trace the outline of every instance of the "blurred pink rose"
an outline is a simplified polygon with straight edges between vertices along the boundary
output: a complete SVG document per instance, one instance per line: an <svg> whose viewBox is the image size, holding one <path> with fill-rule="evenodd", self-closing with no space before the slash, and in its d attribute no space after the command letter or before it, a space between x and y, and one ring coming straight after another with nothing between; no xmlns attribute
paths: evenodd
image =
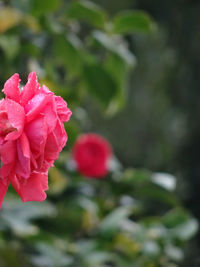
<svg viewBox="0 0 200 267"><path fill-rule="evenodd" d="M75 143L73 149L72 154L73 160L74 160L77 167L77 170L83 175L94 178L101 178L105 176L108 172L108 165L110 158L111 160L112 153L112 149L108 141L99 135L91 133L87 134L85 134L80 136Z"/></svg>
<svg viewBox="0 0 200 267"><path fill-rule="evenodd" d="M19 75L15 74L5 83L3 91L7 98L0 100L0 158L1 162L0 175L0 207L10 182L23 201L42 201L47 197L45 192L48 188L48 170L53 164L58 157L67 140L67 135L64 128L63 122L70 120L71 112L67 106L66 102L60 97L55 95L45 86L40 87L35 73L33 72L28 75L28 82L20 92Z"/></svg>

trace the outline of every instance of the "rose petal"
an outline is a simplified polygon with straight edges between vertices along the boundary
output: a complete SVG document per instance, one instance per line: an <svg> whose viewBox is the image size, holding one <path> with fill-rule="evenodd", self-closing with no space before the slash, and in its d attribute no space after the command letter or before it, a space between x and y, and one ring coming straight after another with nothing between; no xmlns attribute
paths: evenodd
<svg viewBox="0 0 200 267"><path fill-rule="evenodd" d="M19 81L20 83L19 74L16 73L8 79L4 85L4 89L2 90L7 97L8 98L9 98L17 102L19 102L20 96L20 86Z"/></svg>
<svg viewBox="0 0 200 267"><path fill-rule="evenodd" d="M59 151L59 146L57 140L57 139L54 133L50 133L52 134L49 134L46 142L45 149L45 159L49 160L56 159L58 155Z"/></svg>
<svg viewBox="0 0 200 267"><path fill-rule="evenodd" d="M26 122L29 122L34 119L37 118L38 114L40 114L40 113L45 106L51 99L52 96L51 95L47 95L39 93L40 94L35 95L25 106L26 120Z"/></svg>
<svg viewBox="0 0 200 267"><path fill-rule="evenodd" d="M15 165L15 162L11 162L13 163L9 163L4 165L0 168L0 177L3 177L1 178L6 179L13 173Z"/></svg>
<svg viewBox="0 0 200 267"><path fill-rule="evenodd" d="M13 179L12 178L11 183L14 188L19 195L23 202L32 201L42 201L46 199L46 194L44 191L48 189L47 182L47 178L48 180L47 174L34 172L30 175L30 178L28 179L22 179L19 183L19 184Z"/></svg>
<svg viewBox="0 0 200 267"><path fill-rule="evenodd" d="M15 162L16 158L16 141L8 141L4 143L0 146L0 154L1 160L3 164L7 164L10 163Z"/></svg>
<svg viewBox="0 0 200 267"><path fill-rule="evenodd" d="M48 135L45 147L45 151L44 158L45 160L51 162L52 160L54 161L58 158L59 154L65 145L67 141L67 135L64 128L63 124L59 121L61 120L57 120L56 126L51 134Z"/></svg>
<svg viewBox="0 0 200 267"><path fill-rule="evenodd" d="M25 133L23 133L20 138L20 139L17 140L17 149L18 159L16 167L16 174L21 177L25 178L29 178L30 174L30 148L28 139Z"/></svg>
<svg viewBox="0 0 200 267"><path fill-rule="evenodd" d="M31 150L33 154L36 158L40 155L44 153L44 150L47 137L47 128L46 121L43 115L38 115L36 119L27 124L25 128L25 132L28 138Z"/></svg>
<svg viewBox="0 0 200 267"><path fill-rule="evenodd" d="M67 108L67 104L63 99L63 98L59 96L55 96L56 106L57 108L57 112L59 117L62 122L66 122L69 121L70 117L71 117L72 113L68 107Z"/></svg>
<svg viewBox="0 0 200 267"><path fill-rule="evenodd" d="M67 134L65 130L64 125L60 120L57 120L57 123L55 128L53 132L57 140L59 147L59 152L61 152L63 148L66 144L67 140L68 139Z"/></svg>
<svg viewBox="0 0 200 267"><path fill-rule="evenodd" d="M24 122L25 116L23 107L19 104L10 99L6 99L5 104L5 109L7 113L10 124L15 128L16 128L16 131L13 131L7 134L5 140L14 140L18 138L21 134L23 130L24 126Z"/></svg>
<svg viewBox="0 0 200 267"><path fill-rule="evenodd" d="M28 77L28 80L26 84L21 92L20 97L20 104L24 106L29 100L33 98L36 93L38 93L39 87L39 85L36 74L35 72L31 72Z"/></svg>
<svg viewBox="0 0 200 267"><path fill-rule="evenodd" d="M53 97L54 93L49 90L49 88L44 85L42 85L40 89L40 92L47 95L52 95Z"/></svg>
<svg viewBox="0 0 200 267"><path fill-rule="evenodd" d="M56 107L54 101L53 101L49 103L47 103L47 104L43 110L42 109L42 114L44 115L46 122L48 130L48 133L52 132L56 125L57 119Z"/></svg>
<svg viewBox="0 0 200 267"><path fill-rule="evenodd" d="M2 179L0 179L0 208L1 208L3 200L8 188L9 183L7 182L6 184L2 182Z"/></svg>

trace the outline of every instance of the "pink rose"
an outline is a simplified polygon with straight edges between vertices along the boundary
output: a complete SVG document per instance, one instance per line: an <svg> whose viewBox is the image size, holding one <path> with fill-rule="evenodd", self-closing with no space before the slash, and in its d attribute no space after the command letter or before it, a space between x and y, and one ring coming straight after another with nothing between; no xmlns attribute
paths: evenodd
<svg viewBox="0 0 200 267"><path fill-rule="evenodd" d="M85 134L80 136L75 143L72 152L73 161L74 160L77 167L77 169L81 174L86 176L89 177L100 178L105 176L108 172L108 165L110 158L111 160L112 153L112 149L110 145L107 140L106 140L102 137L96 134L90 133L89 134Z"/></svg>
<svg viewBox="0 0 200 267"><path fill-rule="evenodd" d="M10 182L23 201L42 201L47 197L45 192L48 188L48 170L53 164L58 157L67 140L67 135L64 128L63 122L70 120L71 112L67 106L66 102L60 97L55 95L45 86L40 87L35 73L33 72L28 75L28 81L21 91L19 81L20 83L19 75L15 74L5 83L3 91L7 98L0 100L0 158L1 162L0 175L0 207Z"/></svg>

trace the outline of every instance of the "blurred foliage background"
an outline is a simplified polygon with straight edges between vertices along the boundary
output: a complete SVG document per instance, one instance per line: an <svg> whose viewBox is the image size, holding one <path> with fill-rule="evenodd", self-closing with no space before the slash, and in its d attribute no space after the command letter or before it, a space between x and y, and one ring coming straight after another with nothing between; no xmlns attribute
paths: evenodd
<svg viewBox="0 0 200 267"><path fill-rule="evenodd" d="M0 87L15 72L19 73L25 84L29 71L36 71L40 81L67 101L73 115L66 128L69 138L67 146L49 174L50 188L47 201L40 203L21 203L11 188L4 202L0 216L0 266L82 266L151 267L200 266L199 254L198 223L200 212L199 190L200 186L199 151L199 124L196 118L199 113L199 66L200 62L199 51L200 36L198 31L200 3L195 0L170 1L118 0L73 1L68 0L0 0ZM80 133L93 131L101 134L108 139L115 151L116 162L110 175L103 180L86 179L69 168L71 147Z"/></svg>

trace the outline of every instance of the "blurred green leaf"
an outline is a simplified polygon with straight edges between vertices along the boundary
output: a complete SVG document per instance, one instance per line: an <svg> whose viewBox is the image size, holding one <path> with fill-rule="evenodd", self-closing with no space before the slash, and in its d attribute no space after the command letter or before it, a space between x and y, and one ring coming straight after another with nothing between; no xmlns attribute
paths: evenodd
<svg viewBox="0 0 200 267"><path fill-rule="evenodd" d="M174 208L176 209L171 210L163 216L162 220L165 225L169 228L173 228L180 225L188 220L189 216L183 209L179 208Z"/></svg>
<svg viewBox="0 0 200 267"><path fill-rule="evenodd" d="M35 265L35 266L42 267L58 267L71 266L72 260L70 256L60 250L56 247L52 245L44 243L41 242L36 245L36 249L37 249L40 255L34 256L31 257L32 261Z"/></svg>
<svg viewBox="0 0 200 267"><path fill-rule="evenodd" d="M83 20L96 27L103 28L105 23L106 14L104 10L94 3L93 2L84 0L85 1L75 1L71 3L67 12L67 15L68 19L74 19Z"/></svg>
<svg viewBox="0 0 200 267"><path fill-rule="evenodd" d="M84 197L80 197L78 200L79 204L84 210L83 216L82 219L82 223L83 229L88 231L92 229L97 225L98 221L98 208L95 202L94 202L89 199Z"/></svg>
<svg viewBox="0 0 200 267"><path fill-rule="evenodd" d="M192 218L188 218L188 220L184 222L183 222L178 226L172 229L171 234L172 232L173 236L178 238L183 241L189 240L191 238L196 234L199 227L198 225L198 221L196 219Z"/></svg>
<svg viewBox="0 0 200 267"><path fill-rule="evenodd" d="M166 245L165 250L166 255L171 259L175 261L180 261L182 260L184 256L183 252L180 248L175 246L171 244L167 244L169 245Z"/></svg>
<svg viewBox="0 0 200 267"><path fill-rule="evenodd" d="M54 52L57 58L61 62L66 66L69 73L78 75L80 73L81 61L82 59L81 54L82 46L81 42L78 38L78 37L72 34L69 34L65 36L62 35L56 36L54 43Z"/></svg>
<svg viewBox="0 0 200 267"><path fill-rule="evenodd" d="M67 178L58 168L54 167L50 169L49 173L49 177L50 187L49 194L56 195L57 195L63 192L65 189L67 185Z"/></svg>
<svg viewBox="0 0 200 267"><path fill-rule="evenodd" d="M141 252L141 247L142 249L141 242L138 242L137 238L133 237L129 232L122 232L117 234L116 234L114 242L114 247L119 251L126 254L127 255L134 257L139 253Z"/></svg>
<svg viewBox="0 0 200 267"><path fill-rule="evenodd" d="M4 221L6 226L11 229L14 233L20 236L32 235L37 233L39 229L32 223L32 220L35 219L41 218L47 216L51 216L55 215L55 210L53 206L49 203L47 201L42 203L37 203L31 202L27 203L23 203L19 200L15 199L7 199L3 206L2 210L0 215L2 220Z"/></svg>
<svg viewBox="0 0 200 267"><path fill-rule="evenodd" d="M14 9L10 7L0 7L0 34L17 25L21 22L22 16L22 14L16 9Z"/></svg>
<svg viewBox="0 0 200 267"><path fill-rule="evenodd" d="M143 253L152 257L155 257L159 255L161 251L161 250L157 242L153 241L148 241L144 242L142 250L143 250Z"/></svg>
<svg viewBox="0 0 200 267"><path fill-rule="evenodd" d="M136 32L151 32L155 27L155 25L152 20L148 14L142 11L128 11L126 12L120 13L115 16L113 21L114 25L114 32L122 34L126 34Z"/></svg>
<svg viewBox="0 0 200 267"><path fill-rule="evenodd" d="M24 15L23 18L23 22L32 32L37 33L41 30L41 27L38 20L34 17L30 15Z"/></svg>
<svg viewBox="0 0 200 267"><path fill-rule="evenodd" d="M23 267L30 266L30 262L27 255L26 255L21 247L15 242L14 242L11 244L7 242L2 246L1 244L0 249L0 265L3 267L13 267L11 266L19 267Z"/></svg>
<svg viewBox="0 0 200 267"><path fill-rule="evenodd" d="M87 240L82 239L84 240L79 240L76 245L77 251L78 254L82 256L86 255L97 249L97 243L94 239L92 240L85 239Z"/></svg>
<svg viewBox="0 0 200 267"><path fill-rule="evenodd" d="M164 188L170 191L173 191L175 189L176 185L176 177L173 176L173 175L165 173L153 173L151 178L154 183L159 185Z"/></svg>
<svg viewBox="0 0 200 267"><path fill-rule="evenodd" d="M158 203L162 202L169 205L173 207L174 206L178 205L178 201L176 197L170 192L169 192L162 188L149 183L149 184L144 185L137 188L137 195L142 198L146 199L148 201L149 198L158 202Z"/></svg>
<svg viewBox="0 0 200 267"><path fill-rule="evenodd" d="M19 38L15 35L7 35L9 36L4 35L0 35L0 47L5 53L5 54L8 59L8 60L12 60L18 53L20 48Z"/></svg>
<svg viewBox="0 0 200 267"><path fill-rule="evenodd" d="M124 173L123 176L123 181L128 183L143 184L149 182L151 176L151 172L149 170L145 169L139 169L127 168Z"/></svg>
<svg viewBox="0 0 200 267"><path fill-rule="evenodd" d="M106 112L107 115L113 115L120 110L124 106L126 99L127 95L126 94L126 86L128 71L128 66L126 62L122 58L115 54L111 53L108 57L105 63L105 67L109 72L115 81L117 81L117 85L118 85L116 96L112 98L111 102L110 103Z"/></svg>
<svg viewBox="0 0 200 267"><path fill-rule="evenodd" d="M89 63L84 65L83 70L83 77L84 81L85 89L87 89L89 93L95 97L105 106L107 106L112 99L116 95L117 91L117 84L116 82L108 72L102 65L95 63Z"/></svg>
<svg viewBox="0 0 200 267"><path fill-rule="evenodd" d="M31 0L32 6L31 4L32 8L32 11L34 15L45 15L46 12L51 12L57 10L59 8L61 1L59 0Z"/></svg>
<svg viewBox="0 0 200 267"><path fill-rule="evenodd" d="M85 266L90 267L100 267L105 266L106 262L110 262L114 257L111 253L102 251L92 251L91 253L87 254L84 258L84 262Z"/></svg>
<svg viewBox="0 0 200 267"><path fill-rule="evenodd" d="M119 230L120 226L122 226L125 219L130 215L131 211L130 207L125 206L117 208L105 217L102 221L99 226L99 230L104 233L112 233L118 230Z"/></svg>
<svg viewBox="0 0 200 267"><path fill-rule="evenodd" d="M92 34L92 38L102 46L108 50L109 51L116 54L117 55L130 66L134 66L136 62L135 56L133 54L127 47L126 44L123 39L118 36L115 36L109 35L101 31L94 31Z"/></svg>
<svg viewBox="0 0 200 267"><path fill-rule="evenodd" d="M102 47L110 52L107 56L104 62L105 68L111 75L116 82L117 80L117 91L115 97L113 97L106 111L106 115L113 116L117 112L124 106L126 98L126 85L128 73L130 68L135 66L136 62L134 55L127 49L126 44L119 36L111 35L106 34L101 31L94 31L92 35L93 40Z"/></svg>

